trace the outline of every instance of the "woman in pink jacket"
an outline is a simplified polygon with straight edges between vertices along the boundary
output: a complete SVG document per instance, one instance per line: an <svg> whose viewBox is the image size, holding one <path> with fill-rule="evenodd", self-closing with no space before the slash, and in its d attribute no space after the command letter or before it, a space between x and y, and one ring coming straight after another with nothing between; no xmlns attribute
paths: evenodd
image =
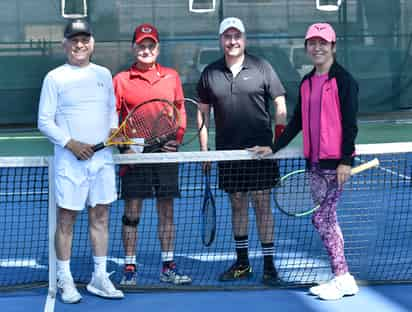
<svg viewBox="0 0 412 312"><path fill-rule="evenodd" d="M356 116L358 108L358 84L351 75L340 65L335 61L336 43L336 33L328 23L315 23L308 28L305 38L305 45L306 51L314 66L313 70L303 77L300 87L298 104L291 119L282 135L271 147L265 146L256 146L251 150L262 156L275 152L286 146L301 130L303 135L303 148L307 166L311 173L312 188L321 194L326 192L324 184L319 183L320 179L326 178L329 186L327 199L322 202L321 207L315 211L312 217L312 222L319 233L328 253L334 278L326 283L310 288L309 292L325 300L336 300L348 295L354 295L359 291L354 278L349 272L344 253L344 239L337 218L336 211L337 203L342 191L342 185L349 178L355 149L355 140L358 130L356 120Z"/></svg>

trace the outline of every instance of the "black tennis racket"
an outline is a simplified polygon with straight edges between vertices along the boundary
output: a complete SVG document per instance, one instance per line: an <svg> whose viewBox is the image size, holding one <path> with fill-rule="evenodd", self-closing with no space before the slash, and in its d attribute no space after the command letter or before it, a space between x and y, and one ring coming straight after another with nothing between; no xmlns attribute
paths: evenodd
<svg viewBox="0 0 412 312"><path fill-rule="evenodd" d="M330 187L328 179L320 175L312 176L312 172L302 169L287 174L281 178L279 184L275 187L274 196L274 201L277 208L283 213L289 216L298 217L306 216L311 214L319 208L328 197L328 194ZM379 160L376 158L351 169L351 176L371 168L379 166ZM314 186L311 182L312 179L316 179L316 190L310 189ZM326 190L320 194L319 190Z"/></svg>
<svg viewBox="0 0 412 312"><path fill-rule="evenodd" d="M204 186L205 186L203 203L202 207L201 216L201 235L204 246L209 247L213 242L215 238L216 230L216 209L214 197L211 189L210 182L210 173L208 170L204 175Z"/></svg>

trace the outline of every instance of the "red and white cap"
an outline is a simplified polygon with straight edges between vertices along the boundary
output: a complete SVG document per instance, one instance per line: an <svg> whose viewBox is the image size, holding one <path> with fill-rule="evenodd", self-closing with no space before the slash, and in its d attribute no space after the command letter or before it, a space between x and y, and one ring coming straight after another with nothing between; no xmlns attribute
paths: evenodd
<svg viewBox="0 0 412 312"><path fill-rule="evenodd" d="M334 30L330 24L326 23L316 23L309 26L309 27L306 33L305 40L306 40L317 37L321 38L328 42L336 42L336 35Z"/></svg>
<svg viewBox="0 0 412 312"><path fill-rule="evenodd" d="M133 39L133 43L139 43L144 39L149 38L153 40L157 43L159 42L159 37L157 29L152 25L147 23L137 26L137 27L134 32Z"/></svg>

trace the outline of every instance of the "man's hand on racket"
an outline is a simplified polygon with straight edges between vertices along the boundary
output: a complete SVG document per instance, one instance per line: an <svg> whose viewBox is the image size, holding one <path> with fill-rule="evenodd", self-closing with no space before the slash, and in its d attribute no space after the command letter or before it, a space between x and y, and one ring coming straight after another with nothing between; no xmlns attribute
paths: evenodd
<svg viewBox="0 0 412 312"><path fill-rule="evenodd" d="M271 147L269 146L255 146L251 148L248 148L247 150L252 152L255 154L256 158L260 159L272 154L273 153Z"/></svg>
<svg viewBox="0 0 412 312"><path fill-rule="evenodd" d="M112 138L112 142L116 143L117 142L123 142L127 140L127 139L123 133L124 132L119 131L119 129L117 128L111 128L109 134L109 138ZM129 150L128 145L121 144L116 146L119 148L120 149ZM113 137L111 136L116 135ZM117 133L117 135L114 134Z"/></svg>
<svg viewBox="0 0 412 312"><path fill-rule="evenodd" d="M174 140L169 140L161 146L160 150L164 152L177 152L178 148L180 144L178 141Z"/></svg>
<svg viewBox="0 0 412 312"><path fill-rule="evenodd" d="M93 147L95 145L92 145L84 143L71 139L70 140L65 146L65 148L69 149L76 157L77 159L81 160L85 160L89 159L93 156L94 152Z"/></svg>
<svg viewBox="0 0 412 312"><path fill-rule="evenodd" d="M122 132L119 133L115 136L112 138L113 143L114 142L122 142L126 139L125 138ZM109 137L112 137L117 131L118 133L118 128L111 128L109 133Z"/></svg>
<svg viewBox="0 0 412 312"><path fill-rule="evenodd" d="M348 180L351 175L351 166L343 164L339 164L336 171L337 173L338 186L340 187Z"/></svg>

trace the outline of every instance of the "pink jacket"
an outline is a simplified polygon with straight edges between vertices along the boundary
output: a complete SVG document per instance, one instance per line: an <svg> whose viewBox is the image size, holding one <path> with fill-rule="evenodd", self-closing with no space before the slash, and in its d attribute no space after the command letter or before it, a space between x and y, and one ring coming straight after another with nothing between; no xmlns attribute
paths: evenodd
<svg viewBox="0 0 412 312"><path fill-rule="evenodd" d="M322 88L321 103L320 128L320 142L319 159L339 159L342 155L342 117L340 109L340 104L337 85L336 78L331 78L326 81ZM310 112L310 92L311 94L310 80L308 79L301 84L302 114L302 128L303 138L304 158L310 158L310 124L309 120Z"/></svg>

